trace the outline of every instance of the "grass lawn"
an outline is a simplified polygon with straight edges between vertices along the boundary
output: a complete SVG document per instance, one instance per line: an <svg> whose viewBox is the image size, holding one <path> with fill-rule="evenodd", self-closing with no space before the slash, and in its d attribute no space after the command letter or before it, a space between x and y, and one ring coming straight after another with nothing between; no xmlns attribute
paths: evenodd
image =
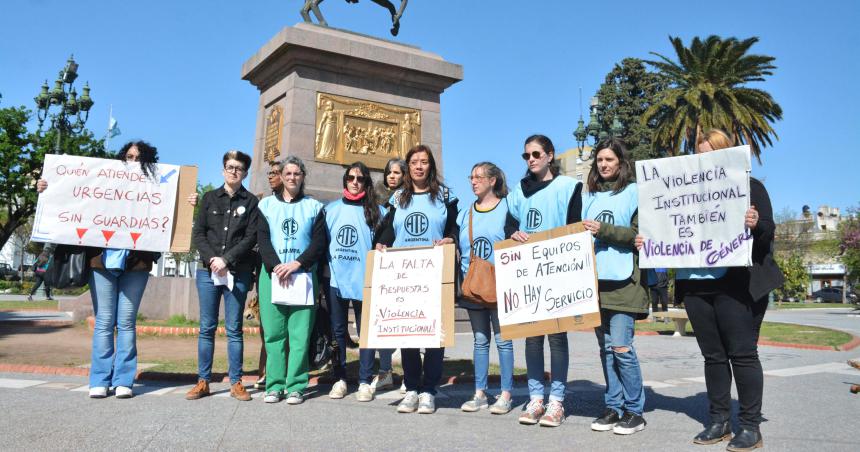
<svg viewBox="0 0 860 452"><path fill-rule="evenodd" d="M825 328L792 324L769 322L763 322L760 334L760 339L769 341L810 345L819 345L836 347L852 340L851 334ZM667 334L674 333L674 322L665 323L637 322L636 331L654 331ZM695 334L689 321L685 330L687 334Z"/></svg>
<svg viewBox="0 0 860 452"><path fill-rule="evenodd" d="M19 309L26 308L30 309L34 308L52 310L56 310L58 306L58 302L55 300L42 300L40 301L35 301L31 302L27 301L0 301L0 309L6 310L11 309Z"/></svg>
<svg viewBox="0 0 860 452"><path fill-rule="evenodd" d="M182 327L199 327L199 320L188 319L183 315L175 315L165 320L153 320L147 319L139 314L138 316L137 325L142 326ZM245 319L243 322L243 327L257 327L261 324L255 320L249 320ZM218 324L219 327L223 327L225 322L221 319Z"/></svg>

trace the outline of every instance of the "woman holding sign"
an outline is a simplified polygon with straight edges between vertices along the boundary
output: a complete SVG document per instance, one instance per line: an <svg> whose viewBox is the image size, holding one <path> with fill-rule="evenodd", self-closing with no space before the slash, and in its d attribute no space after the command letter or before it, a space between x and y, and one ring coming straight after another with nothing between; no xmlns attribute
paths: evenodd
<svg viewBox="0 0 860 452"><path fill-rule="evenodd" d="M400 247L454 244L456 235L457 199L450 194L448 189L439 178L434 157L430 148L419 144L410 149L406 156L408 170L404 177L403 188L392 196L391 207L384 220L376 248L382 250L389 246ZM426 414L435 413L435 401L436 387L442 375L444 348L426 348L423 363L418 348L401 349L406 393L397 410L401 413L416 412ZM407 216L411 219L421 216L421 221L407 221Z"/></svg>
<svg viewBox="0 0 860 452"><path fill-rule="evenodd" d="M132 389L137 367L136 326L137 314L153 263L159 259L159 253L135 250L87 247L86 254L91 272L89 282L95 318L89 385L89 398L105 398L108 394L109 387L113 387L117 398L133 398ZM144 141L127 142L116 155L118 159L130 163L139 162L142 174L149 179L156 179L158 157L157 148ZM47 189L47 181L42 179L37 182L37 191L41 193Z"/></svg>
<svg viewBox="0 0 860 452"><path fill-rule="evenodd" d="M753 239L752 267L676 269L676 292L682 299L705 362L705 377L710 409L710 425L693 439L695 444L713 444L731 438L727 450L749 450L763 446L762 437L759 428L762 418L763 373L757 350L757 343L770 292L783 284L783 275L773 259L772 250L775 227L769 195L760 181L750 177L750 208L746 211L744 223ZM732 147L735 143L724 131L714 129L704 132L697 141L697 154ZM738 420L741 431L732 437L730 421L731 413L731 385L733 376L737 387L739 407ZM640 250L646 238L637 235L636 245Z"/></svg>
<svg viewBox="0 0 860 452"><path fill-rule="evenodd" d="M489 407L491 414L507 414L512 409L513 364L514 360L512 340L501 339L498 315L495 304L480 303L459 297L458 304L468 312L474 338L473 354L475 373L475 395L461 406L462 411L475 412ZM506 198L508 190L503 171L491 162L482 162L473 166L469 179L473 192L477 198L473 204L459 213L457 222L459 229L460 264L463 276L467 273L473 255L492 264L494 260L494 243L505 239L504 227L508 211ZM500 362L501 374L501 394L491 407L486 393L490 343L493 331Z"/></svg>
<svg viewBox="0 0 860 452"><path fill-rule="evenodd" d="M315 314L314 289L316 285L314 279L315 264L325 251L326 226L321 203L304 195L306 171L304 163L296 156L289 156L284 161L282 170L283 190L260 201L257 212L259 218L257 231L260 253L265 269L261 274L260 286L269 287L271 302L260 302L260 314L264 329L264 340L267 352L266 371L266 403L278 403L287 392L287 404L301 404L304 400L303 390L307 387L309 367L308 354L309 340ZM307 288L303 293L289 292L290 286ZM285 345L289 342L289 355L285 364Z"/></svg>
<svg viewBox="0 0 860 452"><path fill-rule="evenodd" d="M385 211L377 202L369 169L359 161L349 166L343 176L343 198L327 205L324 210L328 242L328 261L331 277L328 297L333 335L338 344L338 355L335 362L334 375L337 380L329 394L329 398L338 399L345 397L347 391L346 376L346 355L348 332L348 310L351 302L359 335L360 330L366 255L372 247L375 232ZM375 349L361 349L360 354L359 387L356 399L364 402L373 400L374 393L371 386Z"/></svg>
<svg viewBox="0 0 860 452"><path fill-rule="evenodd" d="M507 197L509 212L505 227L506 236L519 242L527 242L530 234L581 221L582 184L574 179L560 174L559 164L554 158L555 147L549 138L543 135L532 135L526 139L522 156L527 165L526 175ZM526 338L526 360L530 401L519 420L520 424L533 425L539 423L543 426L558 427L564 420L563 402L565 395L569 356L567 332ZM551 361L551 385L548 405L544 405L544 336L549 340Z"/></svg>
<svg viewBox="0 0 860 452"><path fill-rule="evenodd" d="M598 278L601 324L595 330L600 348L600 354L606 385L604 396L605 413L591 423L591 428L596 431L610 431L625 435L641 431L647 425L643 418L645 395L640 365L633 344L635 320L646 318L648 314L648 297L642 285L635 248L635 239L638 228L638 193L633 171L623 144L617 137L601 140L595 147L597 151L587 180L588 192L583 194L583 225L595 238L594 245Z"/></svg>

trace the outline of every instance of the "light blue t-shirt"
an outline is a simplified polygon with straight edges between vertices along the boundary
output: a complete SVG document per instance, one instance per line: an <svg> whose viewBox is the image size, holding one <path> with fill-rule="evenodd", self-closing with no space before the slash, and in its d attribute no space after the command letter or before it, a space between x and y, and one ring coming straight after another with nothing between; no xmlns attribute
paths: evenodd
<svg viewBox="0 0 860 452"><path fill-rule="evenodd" d="M567 176L556 176L549 185L528 197L524 196L521 185L519 182L508 196L508 207L512 216L519 222L519 229L524 232L531 233L549 230L567 224L567 211L570 200L577 187L581 182Z"/></svg>
<svg viewBox="0 0 860 452"><path fill-rule="evenodd" d="M460 266L464 276L468 269L470 258L469 223L469 212L472 211L472 232L473 240L471 248L475 255L489 262L494 264L494 243L505 239L504 228L508 210L507 200L502 198L495 207L488 211L481 211L477 210L474 203L459 211L457 221L459 229Z"/></svg>
<svg viewBox="0 0 860 452"><path fill-rule="evenodd" d="M638 191L635 183L631 183L618 193L608 191L583 193L582 220L587 219L623 227L631 227L632 219L638 208ZM633 270L633 250L617 246L595 239L594 244L598 279L605 280L622 281L631 277Z"/></svg>
<svg viewBox="0 0 860 452"><path fill-rule="evenodd" d="M373 240L373 232L367 224L362 205L347 204L341 199L328 204L325 208L325 214L329 244L328 251L328 259L331 276L330 285L338 290L338 296L345 299L362 300L367 252L371 249ZM384 214L384 208L379 205L380 219Z"/></svg>
<svg viewBox="0 0 860 452"><path fill-rule="evenodd" d="M272 195L261 200L258 206L269 227L271 243L276 253L283 263L294 261L305 251L310 244L312 235L313 223L323 206L319 201L306 197L294 203L290 203L279 200L276 196Z"/></svg>
<svg viewBox="0 0 860 452"><path fill-rule="evenodd" d="M434 241L443 239L445 225L447 221L447 211L448 207L441 191L436 199L431 199L430 192L420 193L413 193L409 206L402 207L397 199L402 192L398 190L391 198L390 203L396 208L393 223L395 238L393 247L432 246ZM449 204L457 199L450 193L447 200Z"/></svg>

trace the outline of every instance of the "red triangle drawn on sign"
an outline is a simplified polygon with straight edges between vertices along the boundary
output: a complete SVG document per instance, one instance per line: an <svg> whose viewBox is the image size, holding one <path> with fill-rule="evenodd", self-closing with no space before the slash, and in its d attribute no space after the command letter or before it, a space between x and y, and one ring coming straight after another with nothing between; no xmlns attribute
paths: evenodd
<svg viewBox="0 0 860 452"><path fill-rule="evenodd" d="M103 236L104 236L106 241L106 246L114 234L115 232L116 231L102 230Z"/></svg>
<svg viewBox="0 0 860 452"><path fill-rule="evenodd" d="M142 234L143 233L137 232L130 232L130 235L133 241L134 245L135 249L136 247L136 243L138 239Z"/></svg>
<svg viewBox="0 0 860 452"><path fill-rule="evenodd" d="M83 235L87 232L88 228L76 228L77 236L78 234L79 239L82 239Z"/></svg>

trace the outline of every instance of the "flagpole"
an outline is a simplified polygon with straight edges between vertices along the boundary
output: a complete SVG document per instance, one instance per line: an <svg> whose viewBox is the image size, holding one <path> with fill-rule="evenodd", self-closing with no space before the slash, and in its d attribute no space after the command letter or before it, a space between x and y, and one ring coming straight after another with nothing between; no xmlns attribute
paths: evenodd
<svg viewBox="0 0 860 452"><path fill-rule="evenodd" d="M112 104L110 104L109 119L109 123L107 133L106 144L106 148L105 150L109 152L109 144L111 136L111 129L110 131L111 125L111 121L113 117L112 114Z"/></svg>

